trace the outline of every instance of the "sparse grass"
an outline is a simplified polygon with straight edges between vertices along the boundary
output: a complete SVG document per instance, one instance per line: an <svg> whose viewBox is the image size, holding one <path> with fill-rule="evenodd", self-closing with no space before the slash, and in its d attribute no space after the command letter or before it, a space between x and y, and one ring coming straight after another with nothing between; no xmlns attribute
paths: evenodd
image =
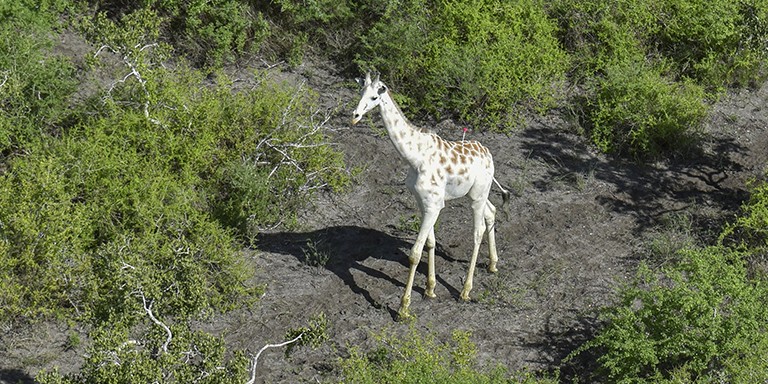
<svg viewBox="0 0 768 384"><path fill-rule="evenodd" d="M303 255L303 262L307 265L315 268L319 270L326 266L330 259L330 253L322 248L323 246L321 241L308 240L305 247L302 249Z"/></svg>
<svg viewBox="0 0 768 384"><path fill-rule="evenodd" d="M407 233L418 233L420 226L420 219L419 215L415 214L409 215L400 215L398 223L396 227L399 231Z"/></svg>
<svg viewBox="0 0 768 384"><path fill-rule="evenodd" d="M451 341L447 342L438 341L434 334L421 332L412 327L407 335L400 337L384 333L375 336L378 345L368 352L357 348L352 348L350 357L341 359L342 383L353 384L383 384L392 383L405 384L410 383L461 384L468 383L487 384L500 383L553 384L558 381L557 376L544 373L535 373L528 371L510 372L500 366L490 367L481 367L476 363L477 348L471 340L472 336L470 332L457 330L453 332Z"/></svg>
<svg viewBox="0 0 768 384"><path fill-rule="evenodd" d="M516 280L510 275L501 271L497 273L489 275L481 281L481 289L478 295L478 301L485 304L493 306L509 306L519 308L524 308L527 306L525 302L525 295L526 289L515 285Z"/></svg>

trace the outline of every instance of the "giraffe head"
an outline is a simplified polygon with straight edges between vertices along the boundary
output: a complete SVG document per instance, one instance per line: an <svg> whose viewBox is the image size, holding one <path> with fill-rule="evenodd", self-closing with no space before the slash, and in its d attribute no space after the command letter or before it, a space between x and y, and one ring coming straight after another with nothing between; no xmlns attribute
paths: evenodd
<svg viewBox="0 0 768 384"><path fill-rule="evenodd" d="M363 115L377 106L381 103L381 96L387 91L387 87L379 79L379 75L376 75L375 80L371 81L370 73L367 73L365 79L356 79L361 88L361 98L357 107L354 111L353 114L352 124L354 125L362 119Z"/></svg>

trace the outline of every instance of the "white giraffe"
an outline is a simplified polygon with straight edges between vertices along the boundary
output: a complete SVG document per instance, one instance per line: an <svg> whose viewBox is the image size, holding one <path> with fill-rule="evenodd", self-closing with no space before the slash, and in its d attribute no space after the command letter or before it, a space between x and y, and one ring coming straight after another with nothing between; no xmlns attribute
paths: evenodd
<svg viewBox="0 0 768 384"><path fill-rule="evenodd" d="M496 272L497 255L494 226L496 209L488 198L493 183L502 190L503 205L509 201L509 192L494 179L494 165L490 151L476 141L448 141L431 132L420 129L409 122L392 98L386 85L380 81L378 74L373 82L367 73L365 79L356 79L362 88L360 101L353 113L352 125L358 123L365 113L378 106L390 139L410 168L405 183L416 199L421 215L421 227L409 256L410 268L409 276L398 313L400 318L410 317L408 310L415 275L425 243L428 251L428 273L425 296L435 297L434 289L436 284L434 261L435 244L434 225L446 200L467 196L472 200L474 231L474 246L468 272L460 298L467 302L472 288L474 271L481 242L486 232L488 236L490 263L487 268L491 272Z"/></svg>

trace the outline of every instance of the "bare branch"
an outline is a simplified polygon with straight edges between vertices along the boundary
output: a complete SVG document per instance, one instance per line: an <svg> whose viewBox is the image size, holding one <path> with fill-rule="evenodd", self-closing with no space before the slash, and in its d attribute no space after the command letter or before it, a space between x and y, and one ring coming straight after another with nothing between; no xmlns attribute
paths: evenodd
<svg viewBox="0 0 768 384"><path fill-rule="evenodd" d="M257 353L254 357L252 366L251 371L251 379L245 384L251 384L255 383L256 375L256 368L259 356L268 348L277 348L285 346L298 341L303 337L304 333L303 332L293 339L277 344L268 344L262 347Z"/></svg>
<svg viewBox="0 0 768 384"><path fill-rule="evenodd" d="M2 71L3 79L1 83L0 84L0 88L4 86L8 80L8 71Z"/></svg>
<svg viewBox="0 0 768 384"><path fill-rule="evenodd" d="M167 334L167 338L161 348L164 353L168 353L168 346L171 341L173 336L171 331L168 326L167 326L155 317L153 313L151 308L153 303L150 299L149 304L148 304L143 292L139 291L143 302L144 309L147 313L151 320L156 324L161 327L165 330Z"/></svg>

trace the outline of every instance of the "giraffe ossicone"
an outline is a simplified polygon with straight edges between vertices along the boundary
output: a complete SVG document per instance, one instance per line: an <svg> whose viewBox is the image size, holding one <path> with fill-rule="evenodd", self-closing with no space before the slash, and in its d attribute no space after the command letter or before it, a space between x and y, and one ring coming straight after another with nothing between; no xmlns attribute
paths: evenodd
<svg viewBox="0 0 768 384"><path fill-rule="evenodd" d="M429 297L435 297L434 290L436 284L434 260L435 244L434 226L440 212L445 205L445 201L466 196L472 200L473 220L473 251L460 299L468 301L473 282L474 271L481 242L486 233L488 238L490 262L488 268L490 272L496 272L498 258L495 239L495 207L488 199L493 183L502 191L503 207L509 200L510 192L503 188L494 177L494 164L490 151L477 141L448 141L431 132L420 129L411 124L391 97L388 87L377 77L372 80L369 72L364 79L356 79L361 87L361 99L353 113L352 124L359 122L366 113L378 107L390 139L401 156L410 165L405 184L415 197L421 214L421 226L409 256L410 267L408 280L398 313L400 318L409 318L410 298L417 267L426 245L428 257L428 272L425 295Z"/></svg>

